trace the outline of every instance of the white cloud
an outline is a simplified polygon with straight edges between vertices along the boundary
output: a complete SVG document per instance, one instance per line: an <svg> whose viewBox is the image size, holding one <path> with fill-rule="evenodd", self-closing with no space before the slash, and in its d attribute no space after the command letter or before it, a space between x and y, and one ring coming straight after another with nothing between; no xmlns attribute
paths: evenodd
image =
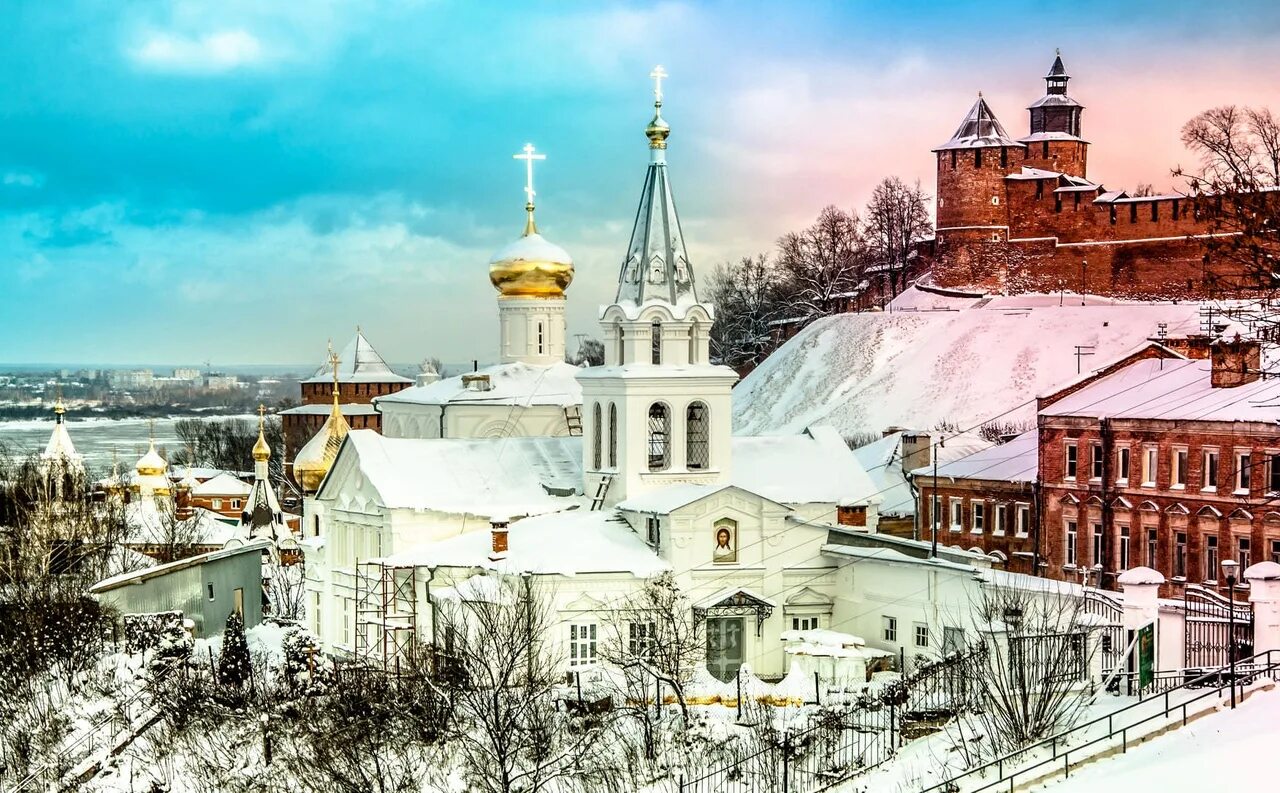
<svg viewBox="0 0 1280 793"><path fill-rule="evenodd" d="M0 179L0 184L17 187L34 188L41 187L44 183L44 174L29 172L6 172Z"/></svg>
<svg viewBox="0 0 1280 793"><path fill-rule="evenodd" d="M163 71L187 73L216 74L262 63L268 55L258 37L242 29L230 29L205 34L198 37L180 35L170 32L154 31L148 34L140 45L129 51L130 57L137 63L147 68Z"/></svg>

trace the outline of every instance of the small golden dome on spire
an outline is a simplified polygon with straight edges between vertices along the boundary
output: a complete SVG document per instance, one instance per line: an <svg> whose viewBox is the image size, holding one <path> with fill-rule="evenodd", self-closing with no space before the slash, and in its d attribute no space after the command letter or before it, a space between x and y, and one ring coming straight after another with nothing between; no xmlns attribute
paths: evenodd
<svg viewBox="0 0 1280 793"><path fill-rule="evenodd" d="M259 436L252 450L253 459L257 462L267 462L270 458L271 452L270 448L265 439L264 433L265 411L265 406L260 403L259 410Z"/></svg>
<svg viewBox="0 0 1280 793"><path fill-rule="evenodd" d="M331 414L319 431L295 455L293 465L294 478L307 494L316 492L335 461L338 452L350 428L340 409L338 383L338 372L339 358L330 350L330 362L333 368L333 398Z"/></svg>
<svg viewBox="0 0 1280 793"><path fill-rule="evenodd" d="M663 96L662 89L662 80L669 76L662 66L658 64L649 76L655 80L654 97L655 115L646 128L645 133L650 142L650 148L657 149L665 149L667 139L670 133L670 126L661 115L662 100Z"/></svg>

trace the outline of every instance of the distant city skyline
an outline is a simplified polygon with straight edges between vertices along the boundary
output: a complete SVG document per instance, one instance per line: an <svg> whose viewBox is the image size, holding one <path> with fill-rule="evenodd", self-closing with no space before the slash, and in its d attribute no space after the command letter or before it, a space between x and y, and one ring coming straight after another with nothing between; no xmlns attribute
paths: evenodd
<svg viewBox="0 0 1280 793"><path fill-rule="evenodd" d="M950 137L979 90L1014 136L1026 129L1026 105L1039 96L1055 49L1060 47L1084 114L1091 177L1112 188L1175 188L1172 167L1193 164L1178 138L1182 123L1207 107L1230 103L1280 107L1279 8L1269 3L1073 3L1068 10L1035 3L935 4L607 3L313 2L50 3L27 0L6 5L0 130L0 363L96 366L164 361L283 365L322 360L328 338L341 346L359 323L387 361L497 359L496 296L487 279L488 258L523 229L524 169L510 157L529 141L549 158L538 166L539 226L575 257L577 274L569 293L569 334L597 335L596 308L612 296L647 158L643 129L651 114L650 70L660 62L667 70L664 114L673 127L668 160L694 267L703 279L718 263L769 250L779 235L808 224L825 204L860 209L878 179L894 174L934 191L932 147Z"/></svg>

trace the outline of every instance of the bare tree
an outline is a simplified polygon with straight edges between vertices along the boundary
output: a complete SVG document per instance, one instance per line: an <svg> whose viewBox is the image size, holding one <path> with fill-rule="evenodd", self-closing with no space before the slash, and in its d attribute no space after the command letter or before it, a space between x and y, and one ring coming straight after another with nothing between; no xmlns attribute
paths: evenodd
<svg viewBox="0 0 1280 793"><path fill-rule="evenodd" d="M1132 196L1137 197L1146 197L1153 196L1157 193L1151 183L1139 183L1132 193Z"/></svg>
<svg viewBox="0 0 1280 793"><path fill-rule="evenodd" d="M770 333L772 321L783 317L785 306L779 302L780 273L765 253L751 257L744 257L736 263L723 263L712 272L708 280L707 296L715 309L715 319L710 336L712 358L730 367L753 366L763 360L772 348Z"/></svg>
<svg viewBox="0 0 1280 793"><path fill-rule="evenodd" d="M531 577L499 579L496 597L480 601L468 601L441 609L437 635L445 637L442 663L458 723L455 737L471 789L497 793L618 789L622 787L612 745L599 725L585 719L575 720L555 707L554 694L563 677L548 638L554 624Z"/></svg>
<svg viewBox="0 0 1280 793"><path fill-rule="evenodd" d="M257 422L241 419L208 420L204 419L181 419L175 423L175 431L182 443L182 448L171 454L170 463L201 466L230 471L251 471L253 467L252 450L258 436ZM283 476L284 446L282 423L278 417L268 417L264 425L264 436L273 453L269 465L270 478L278 480Z"/></svg>
<svg viewBox="0 0 1280 793"><path fill-rule="evenodd" d="M887 270L888 299L892 299L904 288L911 255L917 243L934 232L927 208L928 196L922 191L919 181L910 187L895 175L882 180L874 189L865 211L863 221L863 236L870 256L876 266Z"/></svg>
<svg viewBox="0 0 1280 793"><path fill-rule="evenodd" d="M843 211L834 206L827 206L820 213L814 224L799 232L789 232L778 240L778 266L782 274L782 296L791 315L810 319L829 315L836 310L838 297L854 290L861 282L866 261L864 241L861 236L861 223L856 213Z"/></svg>
<svg viewBox="0 0 1280 793"><path fill-rule="evenodd" d="M1202 112L1183 125L1182 140L1201 160L1197 169L1176 168L1173 175L1184 178L1191 191L1197 217L1207 223L1209 233L1202 238L1206 256L1206 279L1229 293L1252 292L1272 298L1280 285L1280 174L1280 120L1268 109L1226 105Z"/></svg>
<svg viewBox="0 0 1280 793"><path fill-rule="evenodd" d="M583 337L575 354L571 355L566 354L566 362L578 366L599 366L604 364L604 345L602 341L595 338Z"/></svg>

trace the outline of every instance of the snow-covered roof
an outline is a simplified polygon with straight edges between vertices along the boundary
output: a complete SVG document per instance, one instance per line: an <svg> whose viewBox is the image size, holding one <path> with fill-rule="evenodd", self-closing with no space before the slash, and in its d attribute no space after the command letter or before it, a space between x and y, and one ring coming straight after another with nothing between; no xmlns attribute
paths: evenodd
<svg viewBox="0 0 1280 793"><path fill-rule="evenodd" d="M619 503L618 509L630 512L665 514L732 487L731 485L678 484L659 488L633 496Z"/></svg>
<svg viewBox="0 0 1280 793"><path fill-rule="evenodd" d="M361 331L358 330L339 355L338 381L344 383L412 383L411 379L394 373L382 357L371 345ZM305 383L331 383L333 378L332 365L326 360Z"/></svg>
<svg viewBox="0 0 1280 793"><path fill-rule="evenodd" d="M1094 203L1112 203L1128 196L1124 190L1112 190L1103 192L1096 198L1094 199Z"/></svg>
<svg viewBox="0 0 1280 793"><path fill-rule="evenodd" d="M524 261L533 262L551 262L563 264L572 264L573 260L565 249L545 239L541 234L534 232L526 234L495 253L490 260L490 264Z"/></svg>
<svg viewBox="0 0 1280 793"><path fill-rule="evenodd" d="M1148 359L1135 362L1082 388L1050 405L1040 412L1048 416L1105 416L1111 419L1155 419L1175 421L1263 422L1271 425L1280 419L1280 380L1264 378L1232 388L1212 387L1210 376L1211 363L1207 360L1172 360Z"/></svg>
<svg viewBox="0 0 1280 793"><path fill-rule="evenodd" d="M904 471L901 448L904 432L893 432L878 440L853 450L854 455L869 477L881 501L878 511L881 516L909 517L916 514L916 500ZM974 433L961 433L955 436L934 431L932 438L945 438L945 445L937 449L939 465L961 458L994 445Z"/></svg>
<svg viewBox="0 0 1280 793"><path fill-rule="evenodd" d="M1122 572L1117 579L1117 583L1123 585L1157 585L1164 584L1166 580L1161 573L1149 567L1139 566Z"/></svg>
<svg viewBox="0 0 1280 793"><path fill-rule="evenodd" d="M1159 323L1166 323L1169 335L1198 331L1200 320L1196 303L1129 304L1060 306L1057 294L973 301L955 311L846 313L815 320L762 362L733 391L735 432L742 434L793 433L812 425L832 426L848 437L861 432L880 432L891 426L933 427L944 421L970 429L1000 414L1003 422L1031 424L1035 416L1035 396L1077 376L1076 345L1092 346L1096 355L1085 362L1114 360L1157 332Z"/></svg>
<svg viewBox="0 0 1280 793"><path fill-rule="evenodd" d="M567 575L616 572L648 577L670 569L669 565L637 535L616 510L593 511L581 509L526 518L511 523L508 530L508 550L500 559L492 560L492 532L487 529L478 529L399 553L384 560L387 565L403 566L483 568L509 573L534 573Z"/></svg>
<svg viewBox="0 0 1280 793"><path fill-rule="evenodd" d="M536 365L520 362L490 366L468 375L478 374L488 376L490 387L486 392L467 388L461 375L440 380L427 385L411 387L373 400L377 404L400 403L432 405L452 404L533 405L569 406L582 404L582 391L576 377L581 368L562 362L546 365Z"/></svg>
<svg viewBox="0 0 1280 793"><path fill-rule="evenodd" d="M1005 177L1006 180L1040 180L1061 178L1063 174L1053 171L1026 166L1022 166L1021 170L1010 174Z"/></svg>
<svg viewBox="0 0 1280 793"><path fill-rule="evenodd" d="M142 498L129 502L124 509L124 519L127 533L125 543L129 545L162 545L176 541L204 545L224 545L235 537L235 527L222 520L216 513L197 507L190 518L178 520L170 509L160 506L155 499Z"/></svg>
<svg viewBox="0 0 1280 793"><path fill-rule="evenodd" d="M935 152L953 149L996 147L1004 146L1021 148L1022 144L1010 138L983 98L980 95L950 140L934 149Z"/></svg>
<svg viewBox="0 0 1280 793"><path fill-rule="evenodd" d="M328 416L332 410L332 403L327 402L315 404L306 404L280 411L278 415L321 415ZM374 405L365 403L340 403L339 408L343 416L364 416L375 415L379 412Z"/></svg>
<svg viewBox="0 0 1280 793"><path fill-rule="evenodd" d="M543 437L495 439L422 439L388 438L370 430L352 430L338 456L355 455L355 464L388 508L418 509L486 517L499 513L511 516L533 515L562 510L582 500L551 494L548 489L577 494L582 484L581 437ZM319 495L326 496L330 475Z"/></svg>
<svg viewBox="0 0 1280 793"><path fill-rule="evenodd" d="M731 483L737 486L783 504L821 503L856 504L877 498L877 489L838 432L829 427L814 427L795 435L761 436L734 436L731 442L732 456Z"/></svg>
<svg viewBox="0 0 1280 793"><path fill-rule="evenodd" d="M1038 466L1038 431L1030 430L1019 435L1003 444L991 446L968 455L944 462L940 456L937 474L940 479L975 479L1023 483L1036 481ZM912 473L915 477L928 478L935 473L931 465L915 469Z"/></svg>
<svg viewBox="0 0 1280 793"><path fill-rule="evenodd" d="M175 561L120 574L100 581L89 588L90 594L99 594L127 585L137 584L147 580L241 554L253 552L260 553L270 547L270 541L260 540L245 544L200 554Z"/></svg>
<svg viewBox="0 0 1280 793"><path fill-rule="evenodd" d="M978 569L971 565L949 561L941 557L922 557L914 556L886 545L878 546L867 546L826 543L821 548L821 553L861 560L922 565L962 573L973 573ZM948 555L973 557L975 561L983 557L978 554L971 554L963 552L949 551Z"/></svg>
<svg viewBox="0 0 1280 793"><path fill-rule="evenodd" d="M1089 142L1078 136L1063 132L1041 132L1028 135L1018 139L1022 143L1035 143L1047 141L1069 141L1086 143Z"/></svg>
<svg viewBox="0 0 1280 793"><path fill-rule="evenodd" d="M1029 105L1027 109L1050 106L1084 107L1081 103L1066 94L1048 93ZM1065 133L1037 133L1040 134L1067 134Z"/></svg>
<svg viewBox="0 0 1280 793"><path fill-rule="evenodd" d="M252 486L227 472L220 472L215 476L196 485L192 490L192 495L203 496L246 496L252 492Z"/></svg>

